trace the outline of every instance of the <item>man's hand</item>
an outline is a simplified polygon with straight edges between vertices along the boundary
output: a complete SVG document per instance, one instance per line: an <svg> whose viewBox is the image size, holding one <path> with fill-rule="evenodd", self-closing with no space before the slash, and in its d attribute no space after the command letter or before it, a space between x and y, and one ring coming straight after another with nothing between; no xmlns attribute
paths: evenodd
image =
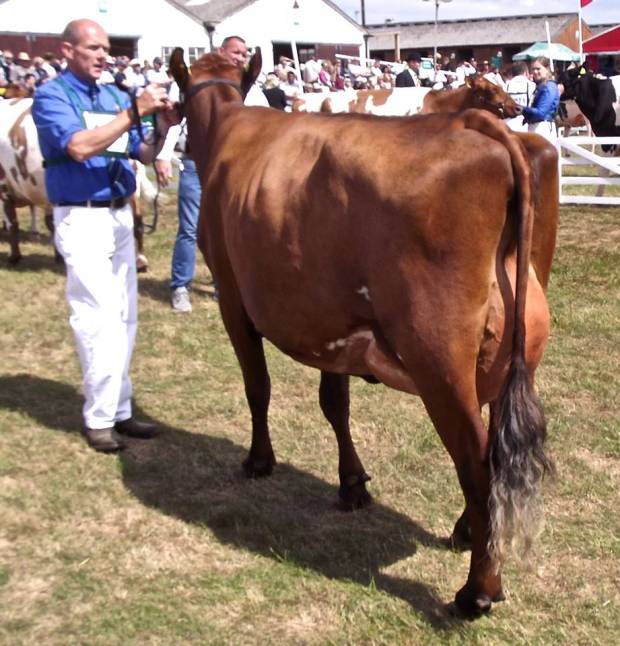
<svg viewBox="0 0 620 646"><path fill-rule="evenodd" d="M169 109L173 109L169 103L167 97L167 93L165 89L155 84L149 84L144 89L142 93L136 98L136 103L140 117L160 112Z"/></svg>
<svg viewBox="0 0 620 646"><path fill-rule="evenodd" d="M167 186L172 176L172 165L170 161L161 159L156 159L154 164L157 177L160 186L165 187Z"/></svg>

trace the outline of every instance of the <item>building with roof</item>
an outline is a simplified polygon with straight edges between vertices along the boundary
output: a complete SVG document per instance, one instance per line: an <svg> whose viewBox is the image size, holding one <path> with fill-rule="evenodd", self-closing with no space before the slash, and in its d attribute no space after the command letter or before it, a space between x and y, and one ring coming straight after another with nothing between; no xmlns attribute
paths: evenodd
<svg viewBox="0 0 620 646"><path fill-rule="evenodd" d="M371 55L387 60L404 59L408 53L417 52L424 56L432 55L435 42L441 54L448 55L454 52L456 59L467 60L474 58L478 60L491 59L500 55L502 60L510 62L514 54L528 47L534 42L547 40L546 23L548 23L552 42L564 44L574 51L578 51L578 13L541 14L528 16L513 16L439 21L436 34L434 21L395 23L367 26L370 33L369 48ZM591 36L590 27L582 20L583 40Z"/></svg>
<svg viewBox="0 0 620 646"><path fill-rule="evenodd" d="M58 0L42 4L40 0L0 0L0 48L26 52L33 56L48 52L59 53L61 31L72 18L90 18L100 23L109 34L112 56L125 55L131 58L150 59L159 56L167 59L174 47L183 47L190 62L221 43L227 35L241 35L251 47L260 46L263 54L263 71L269 71L281 55L292 57L292 41L296 42L301 61L313 54L320 58L331 58L337 53L359 56L363 51L365 30L330 0L130 0Z"/></svg>

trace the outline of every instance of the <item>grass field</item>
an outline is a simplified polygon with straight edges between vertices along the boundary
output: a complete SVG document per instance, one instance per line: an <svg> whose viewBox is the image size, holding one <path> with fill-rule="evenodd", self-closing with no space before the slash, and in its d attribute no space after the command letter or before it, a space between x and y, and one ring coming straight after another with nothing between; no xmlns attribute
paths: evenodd
<svg viewBox="0 0 620 646"><path fill-rule="evenodd" d="M318 406L318 372L302 367L268 346L273 389L270 423L279 464L270 479L251 481L242 477L240 465L249 444L249 417L238 366L223 329L206 268L198 267L192 315L172 315L168 302L169 263L175 225L173 208L166 208L157 232L146 239L152 270L140 278L140 328L133 369L137 414L160 423L166 433L151 442L134 441L120 456L105 456L88 450L80 436L80 374L67 319L62 271L54 264L49 239L26 236L20 268L6 268L6 234L0 238L0 278L3 294L0 316L0 644L485 644L609 645L618 642L620 631L620 423L618 414L620 350L620 208L564 207L549 297L553 321L552 336L537 381L548 414L550 451L558 465L558 479L545 485L547 521L533 572L509 564L504 575L508 600L478 622L462 622L444 609L466 577L470 555L447 550L446 541L463 504L453 468L418 399L358 380L352 382L352 431L361 457L373 479L369 486L376 503L368 510L347 514L337 510L337 455L335 439Z"/></svg>

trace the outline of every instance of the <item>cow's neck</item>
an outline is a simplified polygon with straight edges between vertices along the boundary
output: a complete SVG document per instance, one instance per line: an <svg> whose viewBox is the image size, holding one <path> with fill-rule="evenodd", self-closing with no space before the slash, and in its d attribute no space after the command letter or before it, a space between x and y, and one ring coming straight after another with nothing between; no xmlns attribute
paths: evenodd
<svg viewBox="0 0 620 646"><path fill-rule="evenodd" d="M206 168L212 156L216 138L227 116L244 106L240 101L223 99L219 91L215 89L205 91L195 98L187 108L188 133L190 137L192 156L196 162L198 167L202 169Z"/></svg>

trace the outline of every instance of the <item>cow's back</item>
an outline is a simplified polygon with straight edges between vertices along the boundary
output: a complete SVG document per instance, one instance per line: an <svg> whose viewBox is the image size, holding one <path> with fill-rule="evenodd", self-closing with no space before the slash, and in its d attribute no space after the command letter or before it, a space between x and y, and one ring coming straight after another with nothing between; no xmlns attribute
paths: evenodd
<svg viewBox="0 0 620 646"><path fill-rule="evenodd" d="M47 200L44 183L43 161L39 147L37 134L31 113L32 99L25 98L8 100L0 102L0 197L10 196L18 206L30 204L45 206Z"/></svg>
<svg viewBox="0 0 620 646"><path fill-rule="evenodd" d="M227 125L211 167L207 171L205 235L217 265L231 268L245 305L257 328L283 349L295 346L295 339L311 332L304 327L312 319L312 303L320 301L334 330L324 330L325 338L357 325L370 313L357 292L366 287L374 294L373 307L389 309L388 284L393 286L399 276L385 274L386 258L393 269L404 263L415 263L423 280L424 267L431 265L442 274L442 258L452 258L451 277L457 265L478 279L476 298L483 298L492 272L514 182L509 154L503 146L473 130L450 130L455 118L445 115L405 119L377 118L359 115L291 115L243 110ZM278 310L285 305L292 324L284 331L278 324Z"/></svg>

